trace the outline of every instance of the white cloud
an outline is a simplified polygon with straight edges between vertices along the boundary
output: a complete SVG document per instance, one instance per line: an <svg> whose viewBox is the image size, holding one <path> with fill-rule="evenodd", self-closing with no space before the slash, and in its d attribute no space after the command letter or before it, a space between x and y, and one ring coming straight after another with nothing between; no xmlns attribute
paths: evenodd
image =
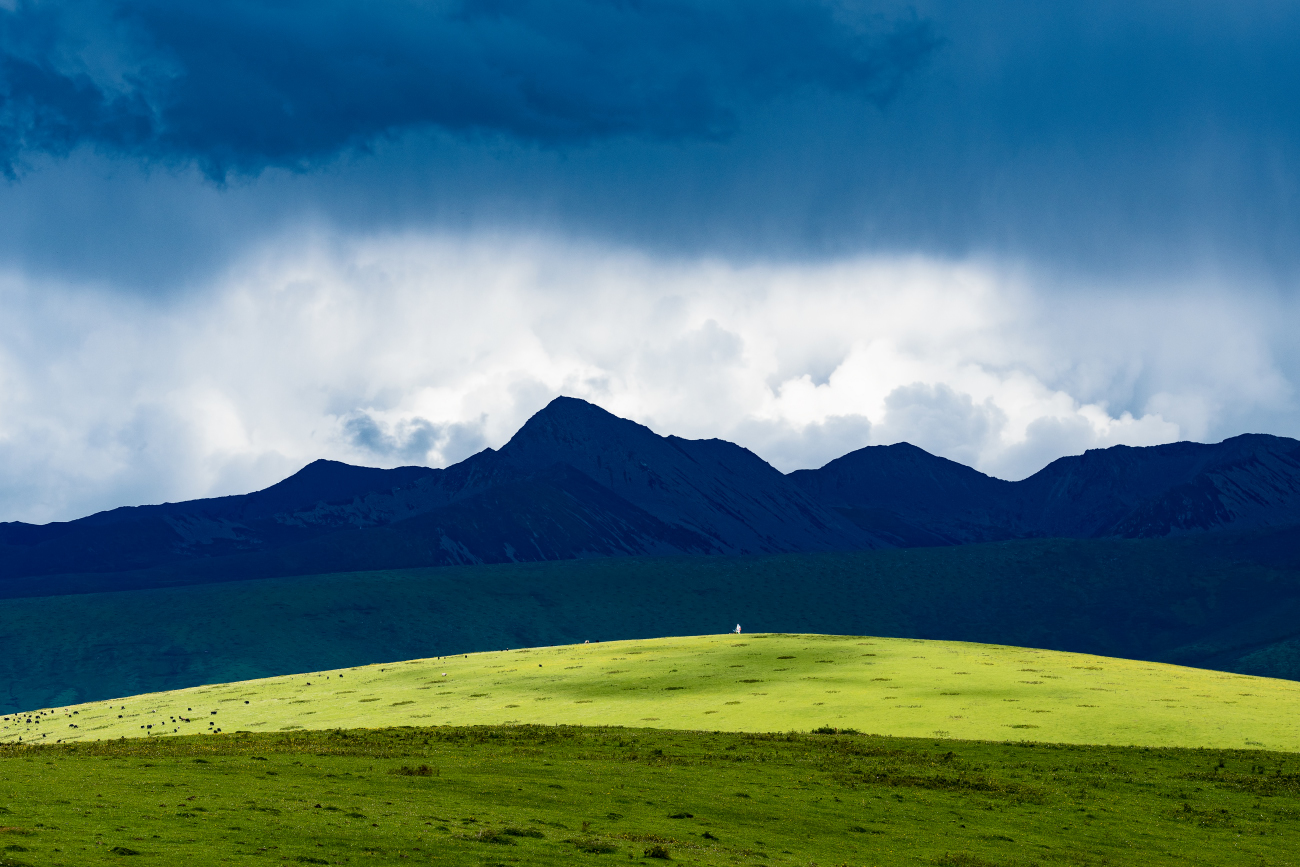
<svg viewBox="0 0 1300 867"><path fill-rule="evenodd" d="M317 456L375 465L452 463L484 445L497 446L556 393L584 397L664 433L734 439L786 470L816 465L862 445L904 440L1003 477L1020 478L1063 454L1122 442L1136 445L1238 433L1256 417L1296 430L1289 375L1276 361L1289 311L1279 299L1173 286L1057 292L1040 277L990 262L874 257L817 265L732 265L719 261L660 261L632 252L543 239L412 234L353 240L322 235L276 240L198 293L155 303L109 291L33 283L11 274L0 288L0 519L62 519L121 504L240 492L270 484Z"/></svg>

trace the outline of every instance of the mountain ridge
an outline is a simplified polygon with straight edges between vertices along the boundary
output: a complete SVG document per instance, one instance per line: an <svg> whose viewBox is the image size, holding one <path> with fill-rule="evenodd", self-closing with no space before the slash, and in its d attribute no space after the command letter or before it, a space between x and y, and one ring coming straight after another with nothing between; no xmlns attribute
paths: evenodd
<svg viewBox="0 0 1300 867"><path fill-rule="evenodd" d="M850 453L816 470L801 470L790 474L793 480L868 530L895 527L894 538L929 533L950 544L1039 537L1088 538L1141 538L1300 523L1300 440L1261 434L1244 434L1213 444L1182 442L1146 447L1115 446L1057 459L1026 479L1014 482L1000 480L909 445L871 446ZM910 474L900 474L899 466L912 466ZM900 492L900 479L913 487ZM930 496L917 496L927 486Z"/></svg>
<svg viewBox="0 0 1300 867"><path fill-rule="evenodd" d="M1145 538L1300 524L1300 441L1253 433L1212 444L1184 442L1148 447L1117 446L1060 458L1020 482L997 479L909 444L863 447L815 469L782 474L748 449L721 439L692 440L664 435L580 399L560 397L530 418L501 449L486 449L448 468L403 467L387 470L319 460L270 487L249 494L115 509L72 521L43 525L0 523L0 596L87 585L88 579L57 576L174 573L182 584L228 572L222 580L313 572L619 556L765 554L957 545L1025 538ZM111 589L109 578L88 584Z"/></svg>

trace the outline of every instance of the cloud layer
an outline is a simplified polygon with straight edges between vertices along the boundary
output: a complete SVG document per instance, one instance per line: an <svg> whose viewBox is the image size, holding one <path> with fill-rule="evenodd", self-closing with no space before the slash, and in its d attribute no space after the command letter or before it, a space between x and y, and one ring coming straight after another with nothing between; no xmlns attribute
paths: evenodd
<svg viewBox="0 0 1300 867"><path fill-rule="evenodd" d="M555 393L583 396L667 433L734 438L785 469L816 465L862 444L906 440L1011 479L1087 447L1260 432L1299 435L1300 349L1290 335L1300 278L1300 7L1257 0L1170 3L929 0L401 0L391 1L0 0L0 233L0 517L64 518L115 505L250 490L322 455L369 464L447 463L502 440Z"/></svg>
<svg viewBox="0 0 1300 867"><path fill-rule="evenodd" d="M739 111L791 93L822 90L884 103L937 46L928 24L910 16L888 23L847 5L803 0L729 0L608 3L597 0L400 0L379 4L348 0L279 2L164 0L83 0L56 4L21 0L11 12L0 11L0 94L0 167L13 174L13 161L28 152L65 153L80 144L149 159L197 162L211 178L224 179L230 171L254 175L269 166L302 167L406 129L427 127L548 144L579 143L616 136L718 139L733 131Z"/></svg>
<svg viewBox="0 0 1300 867"><path fill-rule="evenodd" d="M734 266L719 260L659 260L631 250L517 237L404 235L358 240L331 236L271 242L210 285L198 301L123 300L109 292L5 280L0 372L0 518L62 519L116 505L237 492L269 484L318 456L374 465L454 462L485 446L499 446L531 414L558 393L584 397L666 434L734 439L786 470L816 465L862 445L905 440L1004 477L1021 478L1059 455L1121 442L1141 444L1220 436L1264 419L1293 424L1297 417L1285 355L1287 303L1259 294L1255 307L1207 289L1189 300L1185 286L1139 302L1114 289L1065 311L1033 276L978 262L869 256L817 266Z"/></svg>
<svg viewBox="0 0 1300 867"><path fill-rule="evenodd" d="M1172 3L894 2L759 0L410 2L375 4L80 0L58 4L21 1L0 21L0 151L22 179L0 190L0 257L71 279L103 279L160 292L241 256L246 243L304 218L366 233L410 229L548 231L671 255L801 260L875 253L1023 259L1039 268L1107 277L1220 267L1293 289L1300 251L1300 8L1259 0ZM70 225L90 246L68 244Z"/></svg>

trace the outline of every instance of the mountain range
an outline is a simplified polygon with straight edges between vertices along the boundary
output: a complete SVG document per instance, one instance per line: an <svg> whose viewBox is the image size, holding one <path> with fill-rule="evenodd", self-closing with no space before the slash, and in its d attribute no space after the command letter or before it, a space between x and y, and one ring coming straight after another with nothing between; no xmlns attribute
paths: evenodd
<svg viewBox="0 0 1300 867"><path fill-rule="evenodd" d="M859 449L816 470L797 470L788 477L818 501L872 533L903 547L956 544L1023 538L1155 538L1220 530L1240 530L1300 524L1300 440L1248 433L1214 444L1183 442L1147 447L1116 446L1058 459L1025 480L1013 482L998 480L905 443Z"/></svg>
<svg viewBox="0 0 1300 867"><path fill-rule="evenodd" d="M1150 538L1300 524L1300 440L1248 434L1213 444L1183 442L1151 447L1117 446L1059 459L1023 481L1002 481L905 443L862 448L816 469L783 474L745 448L723 440L663 436L584 401L562 396L537 413L499 450L487 449L449 468L404 467L384 470L319 460L270 488L244 495L114 509L69 522L44 524L0 523L0 596L15 597L371 569L653 555L738 555L940 546L1029 538Z"/></svg>
<svg viewBox="0 0 1300 867"><path fill-rule="evenodd" d="M449 468L374 469L321 460L262 491L236 496L115 509L65 523L0 525L0 706L4 711L299 671L514 646L724 630L741 620L750 629L956 639L1100 653L1300 680L1300 441L1250 434L1219 443L1107 448L1062 458L1022 481L1004 481L906 444L864 447L818 468L784 474L732 442L664 436L580 400L559 398L537 413L499 450L487 449Z"/></svg>

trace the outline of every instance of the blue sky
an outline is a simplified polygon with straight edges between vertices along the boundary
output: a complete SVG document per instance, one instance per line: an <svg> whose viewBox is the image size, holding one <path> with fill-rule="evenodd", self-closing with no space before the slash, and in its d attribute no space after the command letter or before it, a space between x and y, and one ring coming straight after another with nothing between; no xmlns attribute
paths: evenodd
<svg viewBox="0 0 1300 867"><path fill-rule="evenodd" d="M1300 434L1293 329L1300 250L1300 10L1275 3L823 2L819 0L482 0L478 2L0 2L0 468L0 519L58 520L113 506L260 488L320 456L376 465L445 464L501 441L555 393L579 395L670 434L733 438L785 469L817 465L854 447L903 439L1009 479L1091 446L1219 439L1246 431Z"/></svg>

